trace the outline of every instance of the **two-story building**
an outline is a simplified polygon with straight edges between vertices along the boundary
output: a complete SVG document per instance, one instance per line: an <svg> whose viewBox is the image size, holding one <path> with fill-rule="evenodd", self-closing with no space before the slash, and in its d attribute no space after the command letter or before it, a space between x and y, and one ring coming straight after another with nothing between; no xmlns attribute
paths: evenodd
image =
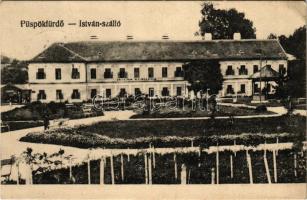
<svg viewBox="0 0 307 200"><path fill-rule="evenodd" d="M58 101L78 102L88 100L100 93L109 98L126 94L130 95L147 94L151 96L186 96L188 92L187 88L188 82L184 80L182 65L188 61L214 59L219 60L221 72L224 78L223 89L219 92L220 97L240 95L249 97L260 92L259 88L270 87L268 92L273 92L274 79L281 70L287 70L287 58L286 54L277 40L245 40L237 39L235 40L182 41L127 41L55 43L31 60L28 68L29 74L29 84L32 91L31 101L41 100L45 102ZM275 76L266 78L267 74Z"/></svg>

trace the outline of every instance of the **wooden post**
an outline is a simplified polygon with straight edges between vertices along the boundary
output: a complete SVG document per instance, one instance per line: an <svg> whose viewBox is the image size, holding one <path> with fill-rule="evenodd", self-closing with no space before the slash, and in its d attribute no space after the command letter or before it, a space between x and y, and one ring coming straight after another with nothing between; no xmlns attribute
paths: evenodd
<svg viewBox="0 0 307 200"><path fill-rule="evenodd" d="M144 156L144 164L145 168L144 166L145 174L145 184L148 184L148 173L147 158L147 154L145 151Z"/></svg>
<svg viewBox="0 0 307 200"><path fill-rule="evenodd" d="M127 157L128 162L130 162L130 154L128 152ZM129 150L129 147L128 148Z"/></svg>
<svg viewBox="0 0 307 200"><path fill-rule="evenodd" d="M231 175L231 179L233 179L233 156L231 153L230 158L230 165Z"/></svg>
<svg viewBox="0 0 307 200"><path fill-rule="evenodd" d="M175 175L175 179L176 181L178 177L177 172L177 164L176 153L174 153L174 171Z"/></svg>
<svg viewBox="0 0 307 200"><path fill-rule="evenodd" d="M90 158L88 158L87 165L88 179L88 184L91 184L91 178L90 165Z"/></svg>
<svg viewBox="0 0 307 200"><path fill-rule="evenodd" d="M105 162L104 157L101 157L100 164L100 184L103 185L104 185L104 172Z"/></svg>
<svg viewBox="0 0 307 200"><path fill-rule="evenodd" d="M72 178L72 160L70 156L69 158L69 179L71 182Z"/></svg>
<svg viewBox="0 0 307 200"><path fill-rule="evenodd" d="M294 176L297 177L297 155L298 154L294 153Z"/></svg>
<svg viewBox="0 0 307 200"><path fill-rule="evenodd" d="M149 178L148 183L151 184L152 184L152 164L151 153L148 158L148 172Z"/></svg>
<svg viewBox="0 0 307 200"><path fill-rule="evenodd" d="M236 140L234 140L234 148L236 145ZM234 151L234 155L236 158L236 151Z"/></svg>
<svg viewBox="0 0 307 200"><path fill-rule="evenodd" d="M113 155L111 154L110 158L111 172L111 183L114 184L115 184L114 170Z"/></svg>
<svg viewBox="0 0 307 200"><path fill-rule="evenodd" d="M216 184L219 184L219 152L217 148L216 155Z"/></svg>
<svg viewBox="0 0 307 200"><path fill-rule="evenodd" d="M120 159L121 157L121 178L123 182L124 180L124 162L123 155L122 153Z"/></svg>
<svg viewBox="0 0 307 200"><path fill-rule="evenodd" d="M273 160L274 174L274 182L277 183L277 170L276 157L276 153L274 149L273 152Z"/></svg>
<svg viewBox="0 0 307 200"><path fill-rule="evenodd" d="M271 184L271 178L269 168L267 158L265 153L264 155L264 161L266 173L267 179L269 184Z"/></svg>
<svg viewBox="0 0 307 200"><path fill-rule="evenodd" d="M19 162L18 160L16 164L17 170L17 185L19 185L20 184L19 179L20 175L19 166Z"/></svg>
<svg viewBox="0 0 307 200"><path fill-rule="evenodd" d="M253 178L252 169L251 158L248 152L248 150L246 150L247 163L248 163L249 174L250 184L253 184Z"/></svg>
<svg viewBox="0 0 307 200"><path fill-rule="evenodd" d="M155 155L155 149L153 145L153 153L152 151L153 159L153 168L157 167L156 166Z"/></svg>
<svg viewBox="0 0 307 200"><path fill-rule="evenodd" d="M187 182L187 174L186 169L187 171L185 164L182 164L181 167L181 184L185 185Z"/></svg>
<svg viewBox="0 0 307 200"><path fill-rule="evenodd" d="M211 184L215 184L215 168L211 168Z"/></svg>

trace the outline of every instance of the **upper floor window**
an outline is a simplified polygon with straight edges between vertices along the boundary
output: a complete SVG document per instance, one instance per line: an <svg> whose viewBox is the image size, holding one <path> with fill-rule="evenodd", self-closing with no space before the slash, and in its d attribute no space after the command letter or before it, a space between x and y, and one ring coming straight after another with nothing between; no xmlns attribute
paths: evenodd
<svg viewBox="0 0 307 200"><path fill-rule="evenodd" d="M39 90L37 97L38 100L46 99L46 95L45 90Z"/></svg>
<svg viewBox="0 0 307 200"><path fill-rule="evenodd" d="M112 73L110 68L106 68L104 74L104 78L113 78L113 73Z"/></svg>
<svg viewBox="0 0 307 200"><path fill-rule="evenodd" d="M120 68L120 70L118 74L118 77L121 78L127 78L127 71L126 73L125 68Z"/></svg>
<svg viewBox="0 0 307 200"><path fill-rule="evenodd" d="M140 78L140 69L138 68L134 68L134 78Z"/></svg>
<svg viewBox="0 0 307 200"><path fill-rule="evenodd" d="M181 67L176 67L176 70L174 74L175 77L183 77L183 72Z"/></svg>
<svg viewBox="0 0 307 200"><path fill-rule="evenodd" d="M57 80L61 80L61 69L60 68L56 68L55 71L55 79Z"/></svg>
<svg viewBox="0 0 307 200"><path fill-rule="evenodd" d="M38 70L36 74L36 79L45 79L46 77L46 75L43 68L38 68Z"/></svg>
<svg viewBox="0 0 307 200"><path fill-rule="evenodd" d="M71 98L74 99L80 99L80 91L79 93L78 89L74 89L72 93L72 94Z"/></svg>
<svg viewBox="0 0 307 200"><path fill-rule="evenodd" d="M279 64L279 74L285 74L286 73L286 69L283 64Z"/></svg>
<svg viewBox="0 0 307 200"><path fill-rule="evenodd" d="M241 65L239 71L239 75L247 75L248 73L248 72L245 65Z"/></svg>
<svg viewBox="0 0 307 200"><path fill-rule="evenodd" d="M168 87L163 87L162 92L162 96L169 96L169 92Z"/></svg>
<svg viewBox="0 0 307 200"><path fill-rule="evenodd" d="M96 68L91 68L90 72L91 76L91 79L96 79Z"/></svg>
<svg viewBox="0 0 307 200"><path fill-rule="evenodd" d="M162 70L162 77L165 78L169 75L168 74L167 67L163 67Z"/></svg>
<svg viewBox="0 0 307 200"><path fill-rule="evenodd" d="M259 69L258 65L253 65L253 73L255 73L259 71Z"/></svg>
<svg viewBox="0 0 307 200"><path fill-rule="evenodd" d="M72 68L72 74L71 75L72 79L79 79L80 77L80 73L78 69L79 68Z"/></svg>
<svg viewBox="0 0 307 200"><path fill-rule="evenodd" d="M228 65L226 71L226 75L234 75L234 70L232 69L232 65Z"/></svg>
<svg viewBox="0 0 307 200"><path fill-rule="evenodd" d="M63 99L63 95L62 90L56 90L56 99L58 100L62 100Z"/></svg>
<svg viewBox="0 0 307 200"><path fill-rule="evenodd" d="M154 68L150 67L149 69L148 67L148 78L154 78Z"/></svg>

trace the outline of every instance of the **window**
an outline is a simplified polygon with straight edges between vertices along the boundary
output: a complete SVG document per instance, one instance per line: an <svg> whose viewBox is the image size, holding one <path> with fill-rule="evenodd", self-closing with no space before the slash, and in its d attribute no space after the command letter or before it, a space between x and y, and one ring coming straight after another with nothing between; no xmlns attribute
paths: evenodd
<svg viewBox="0 0 307 200"><path fill-rule="evenodd" d="M71 97L73 99L80 99L80 94L78 90L79 89L74 89Z"/></svg>
<svg viewBox="0 0 307 200"><path fill-rule="evenodd" d="M254 83L254 93L259 93L260 91L260 87L259 89L258 83Z"/></svg>
<svg viewBox="0 0 307 200"><path fill-rule="evenodd" d="M91 77L91 79L96 79L96 68L92 68L90 71Z"/></svg>
<svg viewBox="0 0 307 200"><path fill-rule="evenodd" d="M57 80L61 80L61 69L60 68L56 68L55 71L55 79Z"/></svg>
<svg viewBox="0 0 307 200"><path fill-rule="evenodd" d="M141 91L140 88L135 88L134 91L135 96L141 95Z"/></svg>
<svg viewBox="0 0 307 200"><path fill-rule="evenodd" d="M286 73L286 69L283 64L279 64L279 74L285 74Z"/></svg>
<svg viewBox="0 0 307 200"><path fill-rule="evenodd" d="M181 67L176 67L176 70L174 75L176 76L174 77L183 77L183 72Z"/></svg>
<svg viewBox="0 0 307 200"><path fill-rule="evenodd" d="M80 74L78 68L72 68L72 74L71 75L72 79L79 79L80 78Z"/></svg>
<svg viewBox="0 0 307 200"><path fill-rule="evenodd" d="M91 89L91 98L94 98L97 94L97 89Z"/></svg>
<svg viewBox="0 0 307 200"><path fill-rule="evenodd" d="M234 70L232 69L232 65L228 65L227 68L226 73L227 77L229 75L234 75Z"/></svg>
<svg viewBox="0 0 307 200"><path fill-rule="evenodd" d="M227 85L226 93L229 94L234 94L234 90L232 86L233 85Z"/></svg>
<svg viewBox="0 0 307 200"><path fill-rule="evenodd" d="M38 68L38 70L36 74L36 79L45 79L46 77L46 75L43 68Z"/></svg>
<svg viewBox="0 0 307 200"><path fill-rule="evenodd" d="M149 88L149 96L152 97L154 96L154 88Z"/></svg>
<svg viewBox="0 0 307 200"><path fill-rule="evenodd" d="M113 78L113 73L112 73L110 68L106 68L104 74L104 78Z"/></svg>
<svg viewBox="0 0 307 200"><path fill-rule="evenodd" d="M134 68L134 78L140 78L140 69L138 68Z"/></svg>
<svg viewBox="0 0 307 200"><path fill-rule="evenodd" d="M39 90L38 94L37 99L40 100L46 99L46 94L44 90Z"/></svg>
<svg viewBox="0 0 307 200"><path fill-rule="evenodd" d="M258 65L253 65L253 73L255 73L259 71L259 69Z"/></svg>
<svg viewBox="0 0 307 200"><path fill-rule="evenodd" d="M127 93L126 92L125 88L121 88L119 93L119 97L125 97Z"/></svg>
<svg viewBox="0 0 307 200"><path fill-rule="evenodd" d="M118 74L118 78L127 78L127 71L126 73L125 68L120 68L120 70Z"/></svg>
<svg viewBox="0 0 307 200"><path fill-rule="evenodd" d="M163 67L162 70L162 77L165 78L169 75L168 74L167 67Z"/></svg>
<svg viewBox="0 0 307 200"><path fill-rule="evenodd" d="M111 98L112 92L111 94L111 89L106 89L106 96L107 98Z"/></svg>
<svg viewBox="0 0 307 200"><path fill-rule="evenodd" d="M176 90L176 95L178 96L182 96L182 87L177 87Z"/></svg>
<svg viewBox="0 0 307 200"><path fill-rule="evenodd" d="M241 84L240 87L240 93L245 93L245 84Z"/></svg>
<svg viewBox="0 0 307 200"><path fill-rule="evenodd" d="M239 75L247 75L248 73L248 72L245 65L241 65L239 71Z"/></svg>
<svg viewBox="0 0 307 200"><path fill-rule="evenodd" d="M148 78L154 78L154 68L150 67L149 69L148 67Z"/></svg>
<svg viewBox="0 0 307 200"><path fill-rule="evenodd" d="M162 90L162 96L169 96L169 92L168 87L163 87Z"/></svg>
<svg viewBox="0 0 307 200"><path fill-rule="evenodd" d="M63 95L62 90L56 90L56 99L58 100L62 100L63 99Z"/></svg>

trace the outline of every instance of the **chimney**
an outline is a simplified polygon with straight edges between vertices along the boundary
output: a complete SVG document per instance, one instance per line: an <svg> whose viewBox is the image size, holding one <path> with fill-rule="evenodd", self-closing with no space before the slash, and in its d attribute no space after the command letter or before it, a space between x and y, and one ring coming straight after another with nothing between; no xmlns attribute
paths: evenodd
<svg viewBox="0 0 307 200"><path fill-rule="evenodd" d="M237 33L234 33L233 38L235 40L241 40L241 34L239 32L235 32Z"/></svg>
<svg viewBox="0 0 307 200"><path fill-rule="evenodd" d="M212 40L212 34L210 33L205 33L204 38L206 40Z"/></svg>
<svg viewBox="0 0 307 200"><path fill-rule="evenodd" d="M128 35L126 36L127 40L133 40L133 36L132 35Z"/></svg>

